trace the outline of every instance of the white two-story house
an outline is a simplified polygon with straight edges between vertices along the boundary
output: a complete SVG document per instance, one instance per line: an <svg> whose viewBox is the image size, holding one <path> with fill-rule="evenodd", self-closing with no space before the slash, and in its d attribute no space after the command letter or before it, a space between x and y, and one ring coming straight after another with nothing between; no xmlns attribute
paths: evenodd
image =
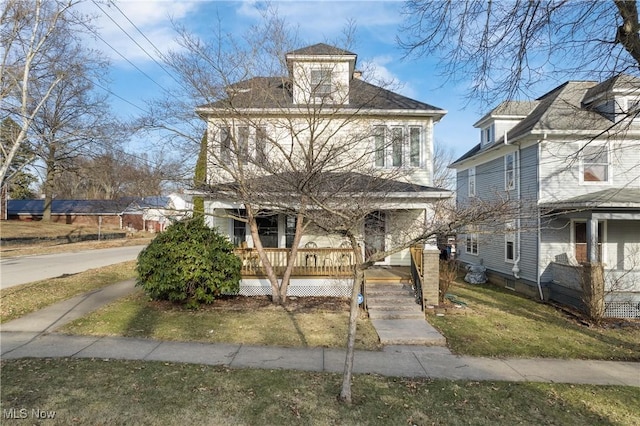
<svg viewBox="0 0 640 426"><path fill-rule="evenodd" d="M387 180L384 194L361 226L363 250L383 250L394 244L394 236L415 224L422 226L432 212L429 206L435 201L451 197L451 192L433 186L433 126L447 113L442 109L401 95L367 82L356 68L357 54L325 44L316 44L286 54L287 75L272 77L253 77L226 87L227 98L197 108L198 115L207 122L207 186L232 185L247 172L262 184L272 182L273 197L280 197L278 179L287 172L309 176L309 168L318 168L318 180L332 172L348 183L348 188L327 188L327 192L334 190L352 194L355 206L358 191L366 192L371 188L369 179L374 175ZM251 248L254 243L246 223L233 218L231 214L242 215L243 200L218 194L205 197L205 210L210 224L229 236L236 245ZM266 214L257 219L262 245L267 248L290 248L296 222L292 214L274 208L274 214ZM339 247L345 243L344 238L312 228L307 231L301 242L300 247ZM410 261L407 249L386 258L384 263L390 265L407 265ZM266 206L270 203L269 194L262 194ZM239 173L238 163L245 168Z"/></svg>
<svg viewBox="0 0 640 426"><path fill-rule="evenodd" d="M581 303L580 266L581 262L602 263L605 271L606 316L640 317L640 79L626 74L599 83L588 81L568 81L534 101L502 102L474 125L480 130L481 142L450 165L457 170L457 203L462 206L476 199L507 198L519 201L519 213L503 219L500 229L487 230L481 225L468 227L460 237L458 254L461 261L471 264L483 264L487 269L490 280L509 288L579 307Z"/></svg>

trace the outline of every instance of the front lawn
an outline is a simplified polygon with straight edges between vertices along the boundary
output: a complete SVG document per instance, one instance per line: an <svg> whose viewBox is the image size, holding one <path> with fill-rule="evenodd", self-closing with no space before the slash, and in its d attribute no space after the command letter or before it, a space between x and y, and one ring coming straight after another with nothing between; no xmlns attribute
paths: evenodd
<svg viewBox="0 0 640 426"><path fill-rule="evenodd" d="M353 406L348 406L337 402L342 377L338 374L277 370L230 369L210 366L141 361L70 359L24 359L1 362L3 424L34 424L40 421L35 414L55 416L41 423L49 425L90 424L127 425L133 424L156 425L210 424L215 425L398 425L638 425L640 389L633 387L408 379L390 378L373 375L356 375L353 379ZM11 413L25 413L26 419L9 419Z"/></svg>
<svg viewBox="0 0 640 426"><path fill-rule="evenodd" d="M456 283L448 291L467 304L467 309L451 309L443 316L430 315L428 321L444 334L450 347L455 353L476 356L505 357L540 357L640 361L640 322L608 321L601 327L588 327L566 313L552 306L534 301L512 292L489 285L475 285Z"/></svg>
<svg viewBox="0 0 640 426"><path fill-rule="evenodd" d="M348 303L347 299L325 298L303 298L291 299L286 307L272 304L267 297L233 297L217 300L211 305L205 305L196 311L168 303L151 301L140 291L71 323L59 331L66 333L85 335L140 337L162 340L207 342L212 343L235 343L300 347L344 347L346 343L348 322ZM357 349L379 350L379 341L376 331L366 318L358 322Z"/></svg>
<svg viewBox="0 0 640 426"><path fill-rule="evenodd" d="M135 268L136 260L89 270L77 274L20 285L0 290L0 323L3 323L78 295L132 278L136 277Z"/></svg>

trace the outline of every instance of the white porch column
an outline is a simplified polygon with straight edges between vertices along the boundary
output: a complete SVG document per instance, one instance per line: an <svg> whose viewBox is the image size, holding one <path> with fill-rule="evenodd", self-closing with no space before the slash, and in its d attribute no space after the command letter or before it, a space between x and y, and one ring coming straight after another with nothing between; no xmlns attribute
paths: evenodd
<svg viewBox="0 0 640 426"><path fill-rule="evenodd" d="M587 221L586 227L587 235L587 259L589 263L598 263L598 221L590 217Z"/></svg>

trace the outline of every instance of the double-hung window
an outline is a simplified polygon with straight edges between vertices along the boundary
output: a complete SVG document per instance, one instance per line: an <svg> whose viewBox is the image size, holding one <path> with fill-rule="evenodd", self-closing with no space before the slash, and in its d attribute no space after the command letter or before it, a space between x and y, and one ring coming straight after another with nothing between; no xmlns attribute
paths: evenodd
<svg viewBox="0 0 640 426"><path fill-rule="evenodd" d="M582 154L582 181L586 183L602 183L609 182L610 178L610 160L608 146L604 144L589 143L583 147Z"/></svg>
<svg viewBox="0 0 640 426"><path fill-rule="evenodd" d="M516 185L516 156L514 152L509 154L505 155L504 159L505 175L505 190L511 190L515 189Z"/></svg>
<svg viewBox="0 0 640 426"><path fill-rule="evenodd" d="M314 96L319 97L325 97L330 95L332 91L332 72L330 68L320 68L316 69L311 69L311 90Z"/></svg>
<svg viewBox="0 0 640 426"><path fill-rule="evenodd" d="M374 128L375 162L376 167L385 167L386 147L385 136L386 132L384 126L377 126Z"/></svg>
<svg viewBox="0 0 640 426"><path fill-rule="evenodd" d="M374 159L376 167L403 167L418 168L422 166L426 153L423 153L423 136L422 127L416 126L375 126L373 130Z"/></svg>
<svg viewBox="0 0 640 426"><path fill-rule="evenodd" d="M220 155L221 159L226 161L230 159L231 151L231 138L230 131L229 127L221 127L219 131Z"/></svg>
<svg viewBox="0 0 640 426"><path fill-rule="evenodd" d="M478 235L476 227L469 227L466 231L466 239L465 250L467 254L478 255Z"/></svg>
<svg viewBox="0 0 640 426"><path fill-rule="evenodd" d="M255 135L255 153L256 151L255 159L258 164L262 164L266 161L267 155L266 156L267 148L267 135L265 127L257 127Z"/></svg>
<svg viewBox="0 0 640 426"><path fill-rule="evenodd" d="M391 133L392 141L391 139L392 159L392 167L399 167L403 165L403 149L404 141L403 128L399 127L395 127L391 129Z"/></svg>
<svg viewBox="0 0 640 426"><path fill-rule="evenodd" d="M249 127L241 126L237 128L237 133L238 155L240 159L245 160L249 159Z"/></svg>
<svg viewBox="0 0 640 426"><path fill-rule="evenodd" d="M516 227L515 220L509 220L505 225L505 261L510 262L515 262L515 245Z"/></svg>
<svg viewBox="0 0 640 426"><path fill-rule="evenodd" d="M410 153L409 151L410 163L410 167L419 167L421 163L420 158L421 135L420 128L416 127L410 127L409 130Z"/></svg>
<svg viewBox="0 0 640 426"><path fill-rule="evenodd" d="M476 171L475 167L470 167L468 170L468 196L473 198L476 194Z"/></svg>

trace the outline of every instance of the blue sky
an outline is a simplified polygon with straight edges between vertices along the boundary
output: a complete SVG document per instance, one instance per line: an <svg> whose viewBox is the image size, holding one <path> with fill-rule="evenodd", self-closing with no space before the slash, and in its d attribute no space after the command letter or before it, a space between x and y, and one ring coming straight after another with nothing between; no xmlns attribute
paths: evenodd
<svg viewBox="0 0 640 426"><path fill-rule="evenodd" d="M404 52L397 47L396 39L402 19L400 12L403 3L398 1L298 1L272 1L288 23L298 29L299 37L307 45L339 39L348 21L353 20L357 27L355 46L350 49L358 55L359 68L369 68L362 65L372 64L377 74L387 79L392 78L400 85L396 92L447 110L448 114L435 127L434 133L436 141L452 148L457 157L479 142L479 131L471 125L487 111L487 106L472 104L465 107L465 83L445 84L445 79L438 75L434 58L403 59ZM220 16L225 31L239 34L260 21L259 9L263 4L252 1L215 1L125 0L117 3L117 7L101 5L102 10L91 1L82 6L88 11L96 14L101 40L96 40L96 47L110 57L113 65L111 74L114 110L126 118L139 112L132 104L145 109L145 100L152 98L160 90L158 86L172 83L171 78L147 54L157 59L158 55L145 37L161 50L176 48L171 18L205 38L207 32Z"/></svg>

